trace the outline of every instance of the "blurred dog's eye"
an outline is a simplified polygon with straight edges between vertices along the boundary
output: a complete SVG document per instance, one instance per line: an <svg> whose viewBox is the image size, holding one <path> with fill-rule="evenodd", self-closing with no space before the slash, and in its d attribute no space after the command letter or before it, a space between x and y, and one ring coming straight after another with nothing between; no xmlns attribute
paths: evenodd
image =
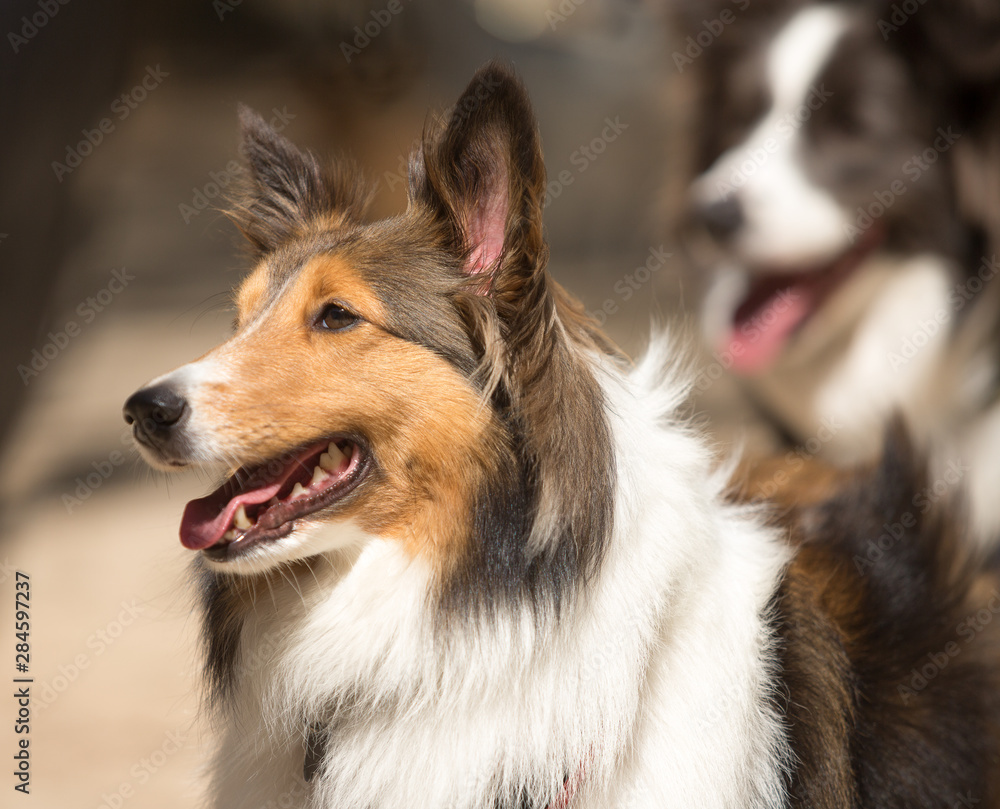
<svg viewBox="0 0 1000 809"><path fill-rule="evenodd" d="M336 304L329 304L322 311L316 322L316 326L319 328L333 331L345 329L357 322L358 317L344 308Z"/></svg>

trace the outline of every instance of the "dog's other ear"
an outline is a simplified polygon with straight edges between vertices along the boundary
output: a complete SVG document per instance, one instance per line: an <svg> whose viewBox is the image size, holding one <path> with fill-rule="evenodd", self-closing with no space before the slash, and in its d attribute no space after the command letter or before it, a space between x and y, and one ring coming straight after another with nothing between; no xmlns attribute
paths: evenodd
<svg viewBox="0 0 1000 809"><path fill-rule="evenodd" d="M479 70L457 102L442 133L436 137L425 136L421 154L415 157L410 166L410 201L426 204L443 224L451 247L461 256L466 273L487 276L478 288L497 297L521 287L527 279L544 268L546 252L542 231L542 209L545 185L545 173L534 115L525 88L510 69L494 61Z"/></svg>
<svg viewBox="0 0 1000 809"><path fill-rule="evenodd" d="M247 238L258 255L267 253L317 223L330 228L361 218L369 196L355 167L342 163L322 168L313 154L300 150L279 134L259 115L242 104L239 110L242 138L240 150L247 164L248 178L228 214Z"/></svg>
<svg viewBox="0 0 1000 809"><path fill-rule="evenodd" d="M927 15L921 14L917 27L921 31L907 31L905 40L910 46L927 50L927 42L935 58L939 57L952 90L955 84L967 82L984 90L992 100L995 96L995 84L1000 68L1000 7L989 0L952 0L941 8L931 2ZM923 33L926 39L919 38L919 33Z"/></svg>

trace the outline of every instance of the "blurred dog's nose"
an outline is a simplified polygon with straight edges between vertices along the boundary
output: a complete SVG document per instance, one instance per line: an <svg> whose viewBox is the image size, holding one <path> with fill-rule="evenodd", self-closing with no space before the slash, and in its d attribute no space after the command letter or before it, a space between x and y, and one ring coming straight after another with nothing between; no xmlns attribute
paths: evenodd
<svg viewBox="0 0 1000 809"><path fill-rule="evenodd" d="M141 389L133 394L126 402L123 409L123 415L126 422L151 440L161 440L167 437L172 429L182 418L187 410L186 400L174 392L171 387L163 385Z"/></svg>
<svg viewBox="0 0 1000 809"><path fill-rule="evenodd" d="M734 195L730 195L720 200L716 200L699 208L699 215L706 228L715 239L722 241L732 236L744 223L742 207L738 198Z"/></svg>

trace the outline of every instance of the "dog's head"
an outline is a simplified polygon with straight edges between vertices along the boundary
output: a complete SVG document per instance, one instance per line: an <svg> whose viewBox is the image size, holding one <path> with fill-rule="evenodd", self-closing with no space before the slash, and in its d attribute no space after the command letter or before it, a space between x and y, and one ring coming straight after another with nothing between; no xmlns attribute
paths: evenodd
<svg viewBox="0 0 1000 809"><path fill-rule="evenodd" d="M469 556L472 533L484 529L523 551L533 514L562 511L566 502L538 482L548 462L545 444L561 440L540 427L550 403L540 390L548 384L558 397L566 344L598 339L547 274L541 215L545 176L534 118L523 86L506 68L492 64L478 73L444 123L433 127L410 164L409 207L400 216L369 223L363 219L367 194L354 169L341 163L325 169L247 110L242 112L243 148L249 164L250 187L231 213L252 246L256 266L235 292L236 322L233 337L198 359L151 382L128 399L124 414L145 460L162 469L221 464L231 475L217 491L188 505L181 526L181 541L219 569L250 573L379 537L402 542L412 554L451 569ZM523 504L510 512L524 524L481 526L498 489ZM589 454L585 425L578 452Z"/></svg>
<svg viewBox="0 0 1000 809"><path fill-rule="evenodd" d="M886 359L921 322L947 305L948 286L957 279L957 261L969 247L958 219L951 166L962 126L938 105L942 90L924 77L917 61L923 57L880 28L877 8L851 3L805 3L780 0L758 6L734 2L693 4L686 25L694 34L717 31L717 38L696 55L691 68L702 80L702 113L697 137L700 172L692 186L688 241L705 283L703 328L710 345L726 365L742 375L755 394L793 432L804 438L815 433L818 410L838 410L826 401L831 384L849 392L850 407L877 429L885 413L912 392L918 362L895 374ZM711 28L713 10L725 23Z"/></svg>

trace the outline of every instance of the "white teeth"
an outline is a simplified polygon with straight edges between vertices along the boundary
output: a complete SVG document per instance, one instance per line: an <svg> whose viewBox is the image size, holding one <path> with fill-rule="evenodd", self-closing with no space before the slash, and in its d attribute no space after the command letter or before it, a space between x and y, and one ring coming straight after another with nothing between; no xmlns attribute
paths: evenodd
<svg viewBox="0 0 1000 809"><path fill-rule="evenodd" d="M323 470L321 466L316 466L314 469L313 475L309 485L314 486L327 479L330 476Z"/></svg>
<svg viewBox="0 0 1000 809"><path fill-rule="evenodd" d="M234 518L234 525L236 529L243 530L249 529L253 525L246 514L245 506L241 503L236 512Z"/></svg>
<svg viewBox="0 0 1000 809"><path fill-rule="evenodd" d="M294 486L292 490L288 499L290 501L292 501L308 495L308 493L304 487L298 481Z"/></svg>
<svg viewBox="0 0 1000 809"><path fill-rule="evenodd" d="M236 530L230 529L223 535L222 539L227 542L235 540L237 536Z"/></svg>
<svg viewBox="0 0 1000 809"><path fill-rule="evenodd" d="M337 471L345 458L344 454L335 443L331 442L328 447L328 451L320 456L320 466L325 470L329 472Z"/></svg>

